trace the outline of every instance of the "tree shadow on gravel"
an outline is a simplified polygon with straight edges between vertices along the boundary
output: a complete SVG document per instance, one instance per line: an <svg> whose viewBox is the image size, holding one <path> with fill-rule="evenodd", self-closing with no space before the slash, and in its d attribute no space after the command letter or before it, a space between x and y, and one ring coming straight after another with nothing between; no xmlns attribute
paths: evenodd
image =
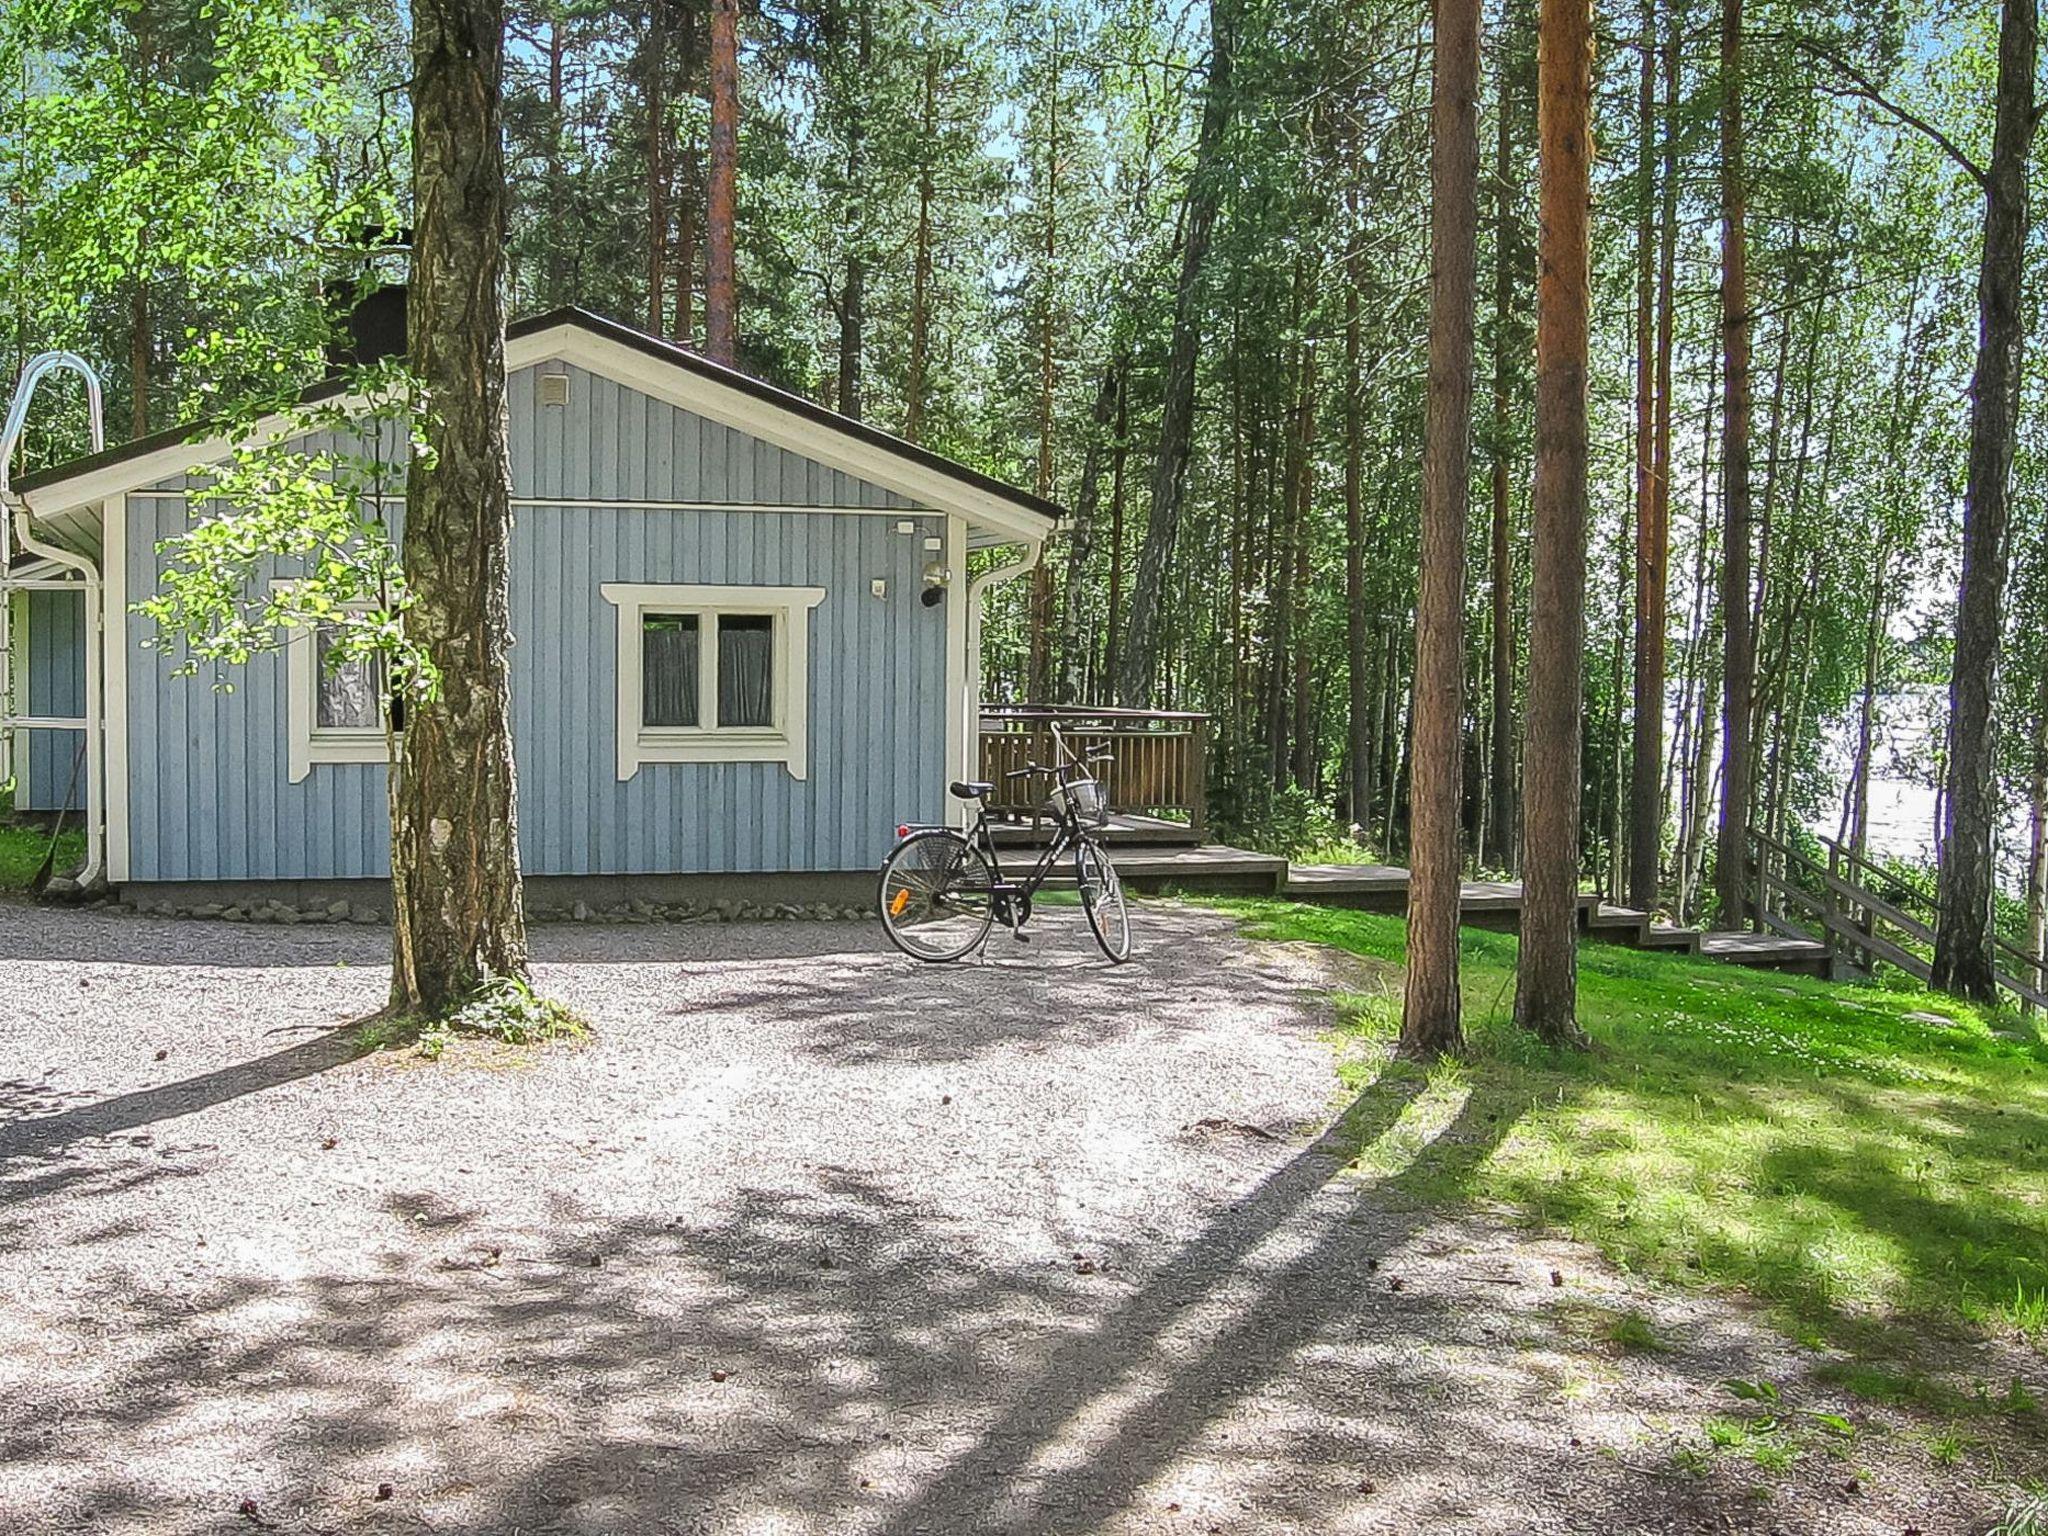
<svg viewBox="0 0 2048 1536"><path fill-rule="evenodd" d="M103 1343L1 1402L0 1530L30 1497L47 1527L169 1535L230 1528L244 1498L264 1528L298 1532L651 1533L753 1529L958 1533L1335 1529L1368 1520L1375 1487L1407 1472L1427 1477L1446 1530L1487 1507L1542 1508L1568 1479L1571 1529L1607 1529L1652 1507L1691 1529L1723 1492L1641 1475L1566 1448L1553 1420L1533 1425L1435 1359L1438 1350L1478 1343L1489 1294L1409 1269L1423 1214L1390 1210L1345 1161L1400 1122L1414 1089L1385 1082L1362 1093L1322 1137L1292 1152L1176 1249L1128 1268L1088 1254L1035 1264L993 1257L951 1216L840 1170L819 1170L811 1191L741 1191L713 1221L591 1219L568 1191L547 1234L508 1229L426 1184L385 1197L388 1237L291 1280L245 1275L175 1295L128 1272L97 1276L79 1301ZM1472 1102L1419 1153L1449 1169L1485 1158L1508 1129Z"/></svg>
<svg viewBox="0 0 2048 1536"><path fill-rule="evenodd" d="M0 1080L0 1175L20 1161L53 1158L80 1140L109 1138L166 1120L184 1117L249 1094L259 1093L333 1068L362 1055L359 1021L316 1033L283 1050L164 1084L103 1099L86 1099L76 1092L58 1094L46 1085L22 1080ZM0 1203L10 1198L7 1185L0 1185Z"/></svg>

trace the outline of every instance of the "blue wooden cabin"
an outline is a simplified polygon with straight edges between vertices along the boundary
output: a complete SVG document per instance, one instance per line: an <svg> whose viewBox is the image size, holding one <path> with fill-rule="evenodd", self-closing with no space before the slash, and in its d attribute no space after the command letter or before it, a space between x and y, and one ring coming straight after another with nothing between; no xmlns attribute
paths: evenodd
<svg viewBox="0 0 2048 1536"><path fill-rule="evenodd" d="M646 335L579 310L560 310L513 326L507 348L514 505L512 678L522 864L536 878L865 872L884 855L899 821L946 816L946 782L977 770L979 609L984 588L1035 561L1059 514L1048 502ZM15 732L14 767L23 808L88 804L72 777L95 784L107 879L134 887L380 880L389 873L384 744L367 680L321 666L318 635L301 635L229 676L232 692L173 676L131 605L156 587L160 542L203 514L204 468L234 446L184 429L111 449L16 482L36 537L60 558L33 568L79 578L12 593L17 715L83 718L98 678L104 722ZM970 551L1014 549L984 572L970 581Z"/></svg>

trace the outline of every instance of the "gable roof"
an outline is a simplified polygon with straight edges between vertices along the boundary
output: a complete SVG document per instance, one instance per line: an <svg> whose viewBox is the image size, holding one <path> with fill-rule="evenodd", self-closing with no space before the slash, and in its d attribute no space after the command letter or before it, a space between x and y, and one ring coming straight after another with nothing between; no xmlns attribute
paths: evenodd
<svg viewBox="0 0 2048 1536"><path fill-rule="evenodd" d="M935 510L963 515L991 536L1035 540L1048 536L1063 513L1057 504L653 336L579 308L567 307L517 321L507 329L507 373L547 361L563 360L706 418L712 419L890 489ZM21 477L12 487L40 519L147 486L228 454L237 442L260 437L289 425L281 414L231 436L219 421L182 425ZM294 402L299 408L343 397L343 380L324 380L305 389Z"/></svg>

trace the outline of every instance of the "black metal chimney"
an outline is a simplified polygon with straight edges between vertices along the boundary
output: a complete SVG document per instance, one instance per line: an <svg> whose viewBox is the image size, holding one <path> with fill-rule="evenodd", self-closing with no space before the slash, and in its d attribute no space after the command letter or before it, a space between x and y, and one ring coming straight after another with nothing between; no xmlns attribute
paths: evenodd
<svg viewBox="0 0 2048 1536"><path fill-rule="evenodd" d="M391 356L403 356L407 349L407 286L401 283L374 288L350 307L344 317L337 317L333 335L325 348L329 375L338 374L351 366L367 365ZM356 293L353 285L330 291L330 303L347 301Z"/></svg>

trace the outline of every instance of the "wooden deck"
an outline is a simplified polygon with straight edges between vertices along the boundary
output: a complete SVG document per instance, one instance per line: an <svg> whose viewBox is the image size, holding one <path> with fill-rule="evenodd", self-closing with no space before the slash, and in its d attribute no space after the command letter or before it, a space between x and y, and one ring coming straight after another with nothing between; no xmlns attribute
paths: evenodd
<svg viewBox="0 0 2048 1536"><path fill-rule="evenodd" d="M1147 846L1143 828L1127 828L1129 843L1117 849L1117 865L1134 888L1145 890L1175 889L1281 895L1297 902L1398 914L1406 909L1410 873L1404 867L1379 865L1291 865L1279 858L1221 845ZM1713 933L1653 921L1647 913L1604 901L1589 890L1578 897L1580 926L1590 939L1645 950L1698 956L1750 967L1827 975L1829 958L1822 944L1771 934ZM1461 886L1461 924L1513 932L1519 925L1523 896L1518 882L1466 881Z"/></svg>

